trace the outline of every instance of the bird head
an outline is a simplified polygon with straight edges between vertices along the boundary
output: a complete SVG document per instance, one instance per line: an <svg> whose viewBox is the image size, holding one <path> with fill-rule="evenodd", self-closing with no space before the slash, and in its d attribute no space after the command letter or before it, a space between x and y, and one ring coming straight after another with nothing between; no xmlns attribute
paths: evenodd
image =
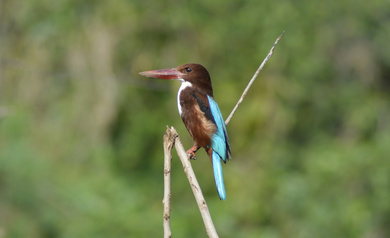
<svg viewBox="0 0 390 238"><path fill-rule="evenodd" d="M146 77L153 78L168 80L176 80L182 82L189 82L193 86L205 91L208 95L212 96L212 85L210 77L208 72L201 64L189 63L191 64L186 64L173 68L154 70L141 72L140 74Z"/></svg>

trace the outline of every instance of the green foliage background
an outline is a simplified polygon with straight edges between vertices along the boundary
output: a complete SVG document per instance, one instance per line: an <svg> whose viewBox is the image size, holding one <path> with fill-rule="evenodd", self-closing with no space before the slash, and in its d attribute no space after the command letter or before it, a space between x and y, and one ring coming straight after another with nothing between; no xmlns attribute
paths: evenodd
<svg viewBox="0 0 390 238"><path fill-rule="evenodd" d="M0 237L162 237L163 160L162 139L166 124L177 127L186 148L193 145L177 113L176 94L179 84L143 78L138 75L140 71L171 67L190 62L198 62L208 68L213 80L215 97L225 117L229 114L247 83L279 34L286 31L273 56L260 75L228 127L232 149L233 159L224 166L227 202L218 201L210 163L203 151L198 152L198 160L192 162L205 195L218 232L221 237L368 237L372 238L390 237L390 46L389 42L390 28L389 2L381 0L301 1L209 0L185 1L116 0L112 1L40 0L2 0L0 7ZM172 176L172 228L174 237L206 237L203 223L178 158L174 155Z"/></svg>

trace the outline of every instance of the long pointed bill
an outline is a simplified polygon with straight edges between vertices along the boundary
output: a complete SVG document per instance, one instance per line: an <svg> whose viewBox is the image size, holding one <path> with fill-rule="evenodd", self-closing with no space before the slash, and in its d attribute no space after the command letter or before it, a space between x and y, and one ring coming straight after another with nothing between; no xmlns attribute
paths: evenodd
<svg viewBox="0 0 390 238"><path fill-rule="evenodd" d="M148 71L140 72L141 75L147 77L151 78L166 79L164 80L177 79L175 80L181 79L181 77L182 73L181 73L177 70L175 68L171 68L169 69L163 69Z"/></svg>

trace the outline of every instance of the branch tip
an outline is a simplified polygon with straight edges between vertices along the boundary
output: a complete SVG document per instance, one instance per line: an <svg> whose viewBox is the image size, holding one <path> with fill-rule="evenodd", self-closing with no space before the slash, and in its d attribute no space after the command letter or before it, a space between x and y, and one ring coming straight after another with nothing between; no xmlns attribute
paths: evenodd
<svg viewBox="0 0 390 238"><path fill-rule="evenodd" d="M274 49L283 35L284 35L284 30L279 37L278 37L267 55L258 68L245 89L237 103L228 117L225 121L225 125L228 125L232 117L242 102L253 83L265 65L272 55L274 51Z"/></svg>

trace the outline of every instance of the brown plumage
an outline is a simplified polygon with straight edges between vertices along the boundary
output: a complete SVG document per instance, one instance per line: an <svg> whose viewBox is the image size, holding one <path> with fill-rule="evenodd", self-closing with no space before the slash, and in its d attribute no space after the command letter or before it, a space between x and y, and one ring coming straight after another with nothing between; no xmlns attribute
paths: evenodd
<svg viewBox="0 0 390 238"><path fill-rule="evenodd" d="M178 92L177 101L179 113L186 127L194 141L194 146L186 153L191 155L191 158L195 158L195 153L201 146L205 149L213 165L214 176L219 196L221 200L226 200L226 193L223 180L222 165L221 161L226 162L231 156L229 141L224 121L218 106L213 97L213 92L212 85L208 71L202 66L198 64L185 64L175 68L147 71L140 73L143 76L164 79L171 79L180 81L181 85Z"/></svg>
<svg viewBox="0 0 390 238"><path fill-rule="evenodd" d="M201 102L204 108L209 108L208 100L202 100L199 98L205 98L199 96L203 93L193 87L188 87L183 90L180 96L180 103L182 108L182 112L181 117L187 129L194 140L194 146L204 147L202 148L208 149L211 144L211 138L216 129L216 126L212 119L208 118L205 112L202 111L199 105L199 101Z"/></svg>

